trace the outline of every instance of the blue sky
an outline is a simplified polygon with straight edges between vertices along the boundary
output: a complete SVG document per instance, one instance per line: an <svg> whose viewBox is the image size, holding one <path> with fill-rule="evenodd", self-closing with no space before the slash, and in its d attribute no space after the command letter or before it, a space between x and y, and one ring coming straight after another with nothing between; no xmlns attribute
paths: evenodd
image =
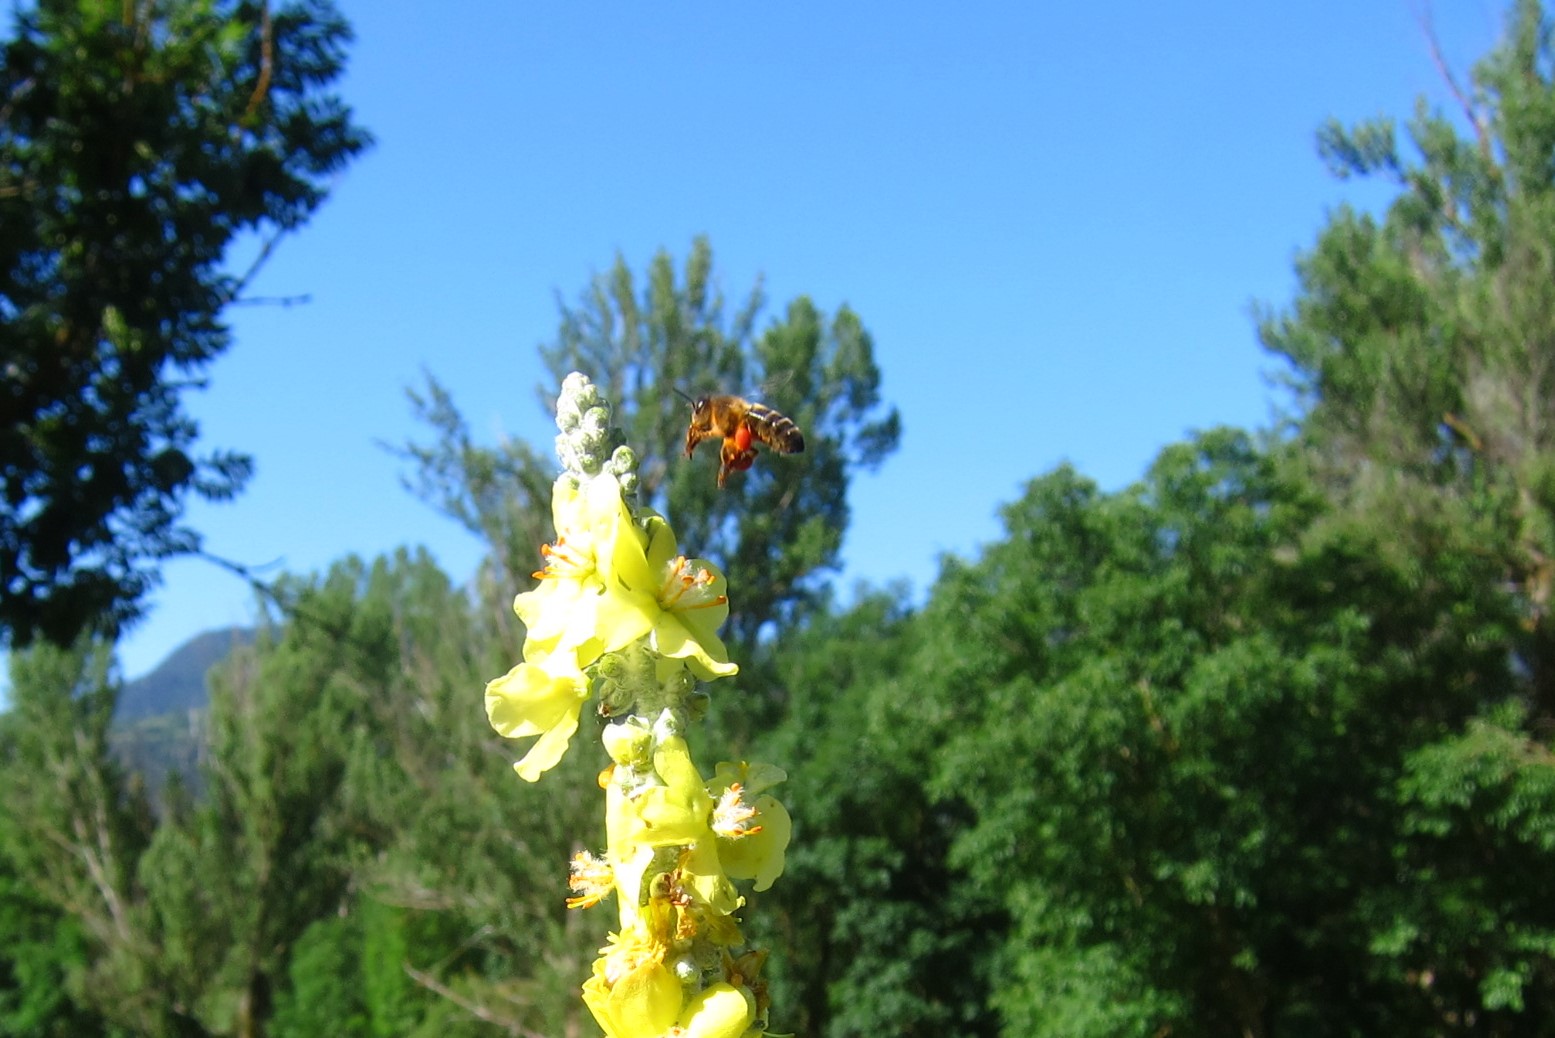
<svg viewBox="0 0 1555 1038"><path fill-rule="evenodd" d="M829 311L848 303L873 333L887 398L901 409L906 429L898 455L855 485L844 580L932 582L942 553L970 554L999 534L996 510L1032 478L1066 459L1110 490L1136 480L1161 446L1213 424L1266 425L1274 400L1248 309L1255 300L1283 304L1293 292L1292 262L1336 203L1376 204L1378 190L1331 180L1314 152L1313 134L1325 117L1408 116L1418 95L1445 97L1417 18L1423 0L1067 4L1033 3L750 3L604 4L340 0L358 35L342 92L379 144L341 177L326 208L265 267L254 295L311 295L307 306L235 308L235 343L189 402L207 444L252 452L259 474L237 501L190 511L212 552L243 562L316 572L340 557L424 543L456 578L472 572L480 546L399 487L400 463L378 445L418 435L403 394L428 369L448 385L478 434L549 441L553 431L532 390L541 375L535 347L555 334L558 296L571 300L620 253L639 270L661 246L682 257L696 234L709 235L727 295L740 298L761 273L773 313L802 293ZM134 678L195 632L252 618L251 596L241 581L203 561L170 564L149 618L121 644L123 672ZM1463 71L1499 35L1501 4L1455 0L1432 13L1448 59Z"/></svg>

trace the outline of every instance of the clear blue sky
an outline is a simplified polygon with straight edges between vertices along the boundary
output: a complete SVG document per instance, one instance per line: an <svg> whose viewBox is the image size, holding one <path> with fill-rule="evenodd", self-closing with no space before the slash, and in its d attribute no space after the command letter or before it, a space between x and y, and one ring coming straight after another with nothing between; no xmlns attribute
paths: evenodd
<svg viewBox="0 0 1555 1038"><path fill-rule="evenodd" d="M312 572L345 555L424 543L457 578L472 572L479 545L399 487L400 464L376 444L418 435L403 394L425 367L446 383L480 435L550 439L553 430L536 402L537 345L555 334L558 295L571 300L620 253L638 270L661 245L681 257L695 234L709 235L727 294L738 298L763 273L773 310L803 293L828 310L849 303L874 335L887 398L901 408L906 430L898 455L855 485L844 580L932 582L941 553L971 554L1000 533L996 512L1026 481L1066 459L1110 490L1136 480L1160 447L1199 427L1266 424L1273 399L1248 307L1291 298L1293 259L1340 200L1376 204L1379 193L1329 179L1312 144L1325 117L1408 116L1417 95L1445 97L1416 16L1423 0L1143 3L746 3L604 4L342 0L358 36L342 91L379 144L344 175L315 221L283 245L253 290L258 296L311 295L308 306L234 309L235 344L189 403L208 444L253 452L259 474L236 502L191 510L213 553ZM247 587L208 562L172 563L149 618L120 647L124 673L134 678L195 632L253 617ZM1449 60L1463 71L1500 33L1501 3L1439 0L1434 17Z"/></svg>

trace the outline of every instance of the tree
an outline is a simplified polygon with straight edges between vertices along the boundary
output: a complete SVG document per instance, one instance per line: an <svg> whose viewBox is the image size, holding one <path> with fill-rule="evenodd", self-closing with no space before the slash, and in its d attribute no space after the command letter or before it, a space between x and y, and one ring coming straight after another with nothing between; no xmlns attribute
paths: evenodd
<svg viewBox="0 0 1555 1038"><path fill-rule="evenodd" d="M354 760L389 750L378 702L389 697L402 667L397 621L415 605L397 603L390 589L401 590L387 561L372 566L348 557L319 580L290 580L280 589L294 618L287 627L232 656L213 676L203 798L185 822L160 826L140 869L159 951L158 961L173 997L213 1033L255 1036L267 1033L278 990L287 982L292 949L312 926L349 906L354 863L380 850L384 837L355 813L346 785Z"/></svg>
<svg viewBox="0 0 1555 1038"><path fill-rule="evenodd" d="M42 644L11 656L13 708L0 731L0 818L0 871L14 875L17 893L37 911L52 911L63 918L52 968L64 974L64 989L80 1004L59 1007L82 1023L96 1015L139 1034L196 1034L157 981L156 957L141 910L144 902L135 876L153 827L148 805L134 793L108 752L108 731L117 695L107 645L84 643L68 650ZM42 950L23 933L12 949L34 959Z"/></svg>
<svg viewBox="0 0 1555 1038"><path fill-rule="evenodd" d="M907 588L898 586L863 595L848 609L825 608L782 636L772 649L774 678L786 707L779 725L757 737L752 759L781 762L789 777L781 788L785 801L797 805L804 836L789 848L784 876L769 892L757 895L751 915L760 942L776 948L769 965L776 1022L783 1030L818 1035L993 1035L997 1022L988 1002L987 967L1003 920L998 898L973 888L965 873L950 866L947 852L970 818L965 806L931 795L929 784L938 730L903 719L921 688L906 667L923 632L906 606Z"/></svg>
<svg viewBox="0 0 1555 1038"><path fill-rule="evenodd" d="M18 12L15 37L0 47L0 510L0 642L22 647L37 637L67 645L84 629L110 633L136 616L164 558L198 551L199 536L179 522L189 495L220 501L237 493L252 470L249 458L234 453L192 454L198 429L182 408L181 395L230 341L220 312L238 298L252 274L228 274L221 262L236 237L257 234L261 261L281 236L300 227L325 199L327 181L369 141L328 87L341 74L349 29L326 0L303 0L278 7L244 0L43 0Z"/></svg>
<svg viewBox="0 0 1555 1038"><path fill-rule="evenodd" d="M1427 980L1439 1021L1456 1020L1480 1033L1517 1033L1555 1004L1555 921L1548 910L1555 815L1550 735L1555 720L1555 431L1548 418L1555 401L1555 83L1551 20L1536 0L1519 0L1511 11L1506 39L1476 67L1467 87L1443 70L1459 109L1452 118L1420 104L1409 129L1412 152L1401 147L1391 121L1326 127L1319 142L1338 175L1384 176L1398 192L1380 219L1341 208L1297 266L1301 291L1286 312L1266 315L1259 330L1267 347L1287 361L1299 401L1299 463L1316 476L1337 508L1308 534L1308 551L1369 543L1403 575L1393 621L1413 624L1443 607L1442 588L1458 585L1454 613L1499 617L1499 628L1478 635L1513 661L1510 672L1471 688L1449 673L1425 673L1416 691L1420 721L1438 726L1432 739L1411 740L1392 794L1399 833L1394 888L1376 898L1373 943L1378 973ZM1438 662L1457 651L1444 639L1431 649Z"/></svg>
<svg viewBox="0 0 1555 1038"><path fill-rule="evenodd" d="M1327 537L1328 506L1296 467L1229 430L1166 449L1142 486L1110 496L1065 470L1036 481L1005 512L1006 536L975 563L950 566L918 621L922 635L905 684L917 694L904 704L924 746L939 746L930 787L943 804L966 804L973 817L948 859L1005 908L1010 928L985 935L999 946L993 999L1006 1034L1543 1034L1555 986L1555 799L1550 796L1548 754L1521 731L1519 680L1510 652L1517 611L1500 586L1496 555L1466 541L1440 546L1429 558L1398 552L1384 527Z"/></svg>
<svg viewBox="0 0 1555 1038"><path fill-rule="evenodd" d="M596 736L597 722L585 717L574 748L558 768L557 782L541 795L513 775L514 746L494 733L479 703L483 682L512 665L515 649L503 645L501 612L479 608L423 553L402 553L375 564L359 585L355 628L384 632L374 648L358 643L381 666L357 720L360 735L341 788L341 806L363 845L352 875L361 980L358 993L374 1034L460 1038L468 1034L564 1034L577 1032L587 1015L576 994L599 940L587 923L565 908L566 861L577 848L578 834L601 826L589 796L605 759Z"/></svg>
<svg viewBox="0 0 1555 1038"><path fill-rule="evenodd" d="M512 772L513 748L492 730L479 704L483 680L511 664L493 631L497 617L476 609L425 553L403 551L371 563L344 559L322 577L287 583L288 621L226 665L214 683L205 799L186 824L160 828L141 868L159 938L158 961L174 997L216 1034L312 1034L327 1023L349 1033L460 1038L501 1027L515 1034L575 1031L585 1011L575 994L598 938L567 917L566 865L602 755L594 739L563 762L577 795L527 796Z"/></svg>
<svg viewBox="0 0 1555 1038"><path fill-rule="evenodd" d="M77 920L39 894L16 873L4 850L18 838L9 831L19 824L6 812L0 812L0 1033L17 1038L80 1038L111 1033L102 1018L88 1009L71 991L87 972L90 950Z"/></svg>
<svg viewBox="0 0 1555 1038"><path fill-rule="evenodd" d="M1341 207L1297 266L1301 291L1287 311L1264 313L1259 330L1266 348L1289 363L1288 380L1296 394L1304 461L1345 508L1333 528L1352 522L1383 524L1395 530L1394 548L1430 551L1432 545L1463 538L1502 554L1503 579L1515 588L1527 634L1517 649L1533 680L1528 689L1541 716L1555 712L1555 424L1555 262L1555 57L1549 20L1536 0L1518 0L1511 13L1505 42L1477 66L1467 89L1443 70L1460 110L1453 119L1420 103L1409 128L1414 154L1401 147L1392 120L1375 120L1349 130L1333 122L1320 133L1319 146L1338 176L1378 176L1391 182L1399 192L1380 219Z"/></svg>

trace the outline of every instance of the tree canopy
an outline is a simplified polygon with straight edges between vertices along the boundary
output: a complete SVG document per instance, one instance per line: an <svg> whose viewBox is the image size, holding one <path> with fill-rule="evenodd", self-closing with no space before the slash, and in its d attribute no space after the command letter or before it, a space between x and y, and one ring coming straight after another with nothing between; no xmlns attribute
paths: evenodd
<svg viewBox="0 0 1555 1038"><path fill-rule="evenodd" d="M350 32L326 0L271 5L240 0L43 0L17 10L15 34L0 49L0 493L0 642L21 646L39 636L65 646L86 629L110 632L136 616L164 558L198 550L200 536L179 521L190 494L217 501L238 493L251 472L251 459L231 451L196 453L197 428L180 401L231 338L221 315L247 282L222 264L235 240L252 235L262 260L280 236L301 226L323 201L333 177L369 140L330 88L342 71Z"/></svg>

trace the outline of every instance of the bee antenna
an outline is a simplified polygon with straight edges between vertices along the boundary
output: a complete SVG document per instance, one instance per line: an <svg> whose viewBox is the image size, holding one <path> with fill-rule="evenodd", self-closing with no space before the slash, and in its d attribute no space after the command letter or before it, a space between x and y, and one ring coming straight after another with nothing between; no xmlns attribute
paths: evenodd
<svg viewBox="0 0 1555 1038"><path fill-rule="evenodd" d="M673 391L693 407L695 407L695 401L687 394L678 387L672 387Z"/></svg>

